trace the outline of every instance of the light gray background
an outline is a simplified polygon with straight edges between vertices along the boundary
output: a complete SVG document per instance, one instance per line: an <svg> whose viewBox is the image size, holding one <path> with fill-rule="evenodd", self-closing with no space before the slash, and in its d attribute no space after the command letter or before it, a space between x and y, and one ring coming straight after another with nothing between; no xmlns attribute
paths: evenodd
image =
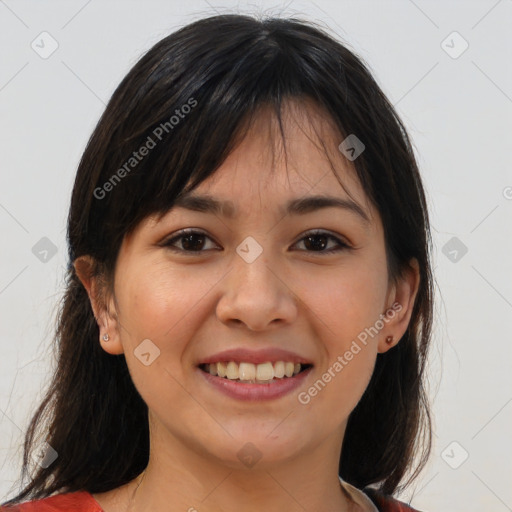
<svg viewBox="0 0 512 512"><path fill-rule="evenodd" d="M512 378L511 374L512 282L512 185L510 127L512 108L511 34L512 0L452 1L291 1L285 4L267 2L165 1L29 1L0 0L0 227L1 231L0 276L1 345L0 372L0 502L13 495L21 461L21 445L27 424L39 401L54 364L50 349L57 302L61 295L66 264L65 223L74 174L84 146L113 90L143 52L174 29L205 15L231 11L300 15L326 24L368 62L382 88L400 112L413 139L429 197L435 248L434 263L439 288L434 341L431 352L430 381L435 425L434 448L430 463L412 489L401 497L423 511L512 511ZM45 60L30 45L50 48L50 40L40 41L45 30L58 42L58 49ZM35 255L31 249L45 236L57 247L56 255ZM463 243L468 253L448 244ZM466 40L470 47L459 56Z"/></svg>

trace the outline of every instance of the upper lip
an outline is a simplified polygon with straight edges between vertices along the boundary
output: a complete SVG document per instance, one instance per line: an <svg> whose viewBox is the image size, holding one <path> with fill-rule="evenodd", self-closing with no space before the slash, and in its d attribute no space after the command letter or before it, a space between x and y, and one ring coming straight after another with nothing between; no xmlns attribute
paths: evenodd
<svg viewBox="0 0 512 512"><path fill-rule="evenodd" d="M202 359L198 364L204 364L231 361L244 362L258 364L268 362L274 363L280 361L307 364L313 364L310 360L293 352L277 348L271 348L256 350L252 350L241 348L235 348L222 351Z"/></svg>

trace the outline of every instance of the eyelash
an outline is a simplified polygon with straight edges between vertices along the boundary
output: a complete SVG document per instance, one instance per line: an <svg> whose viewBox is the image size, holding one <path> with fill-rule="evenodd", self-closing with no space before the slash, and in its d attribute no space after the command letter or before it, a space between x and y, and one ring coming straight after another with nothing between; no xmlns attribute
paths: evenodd
<svg viewBox="0 0 512 512"><path fill-rule="evenodd" d="M303 235L303 237L296 243L300 242L309 237L324 236L337 242L338 246L327 250L319 251L305 251L317 255L326 255L335 253L352 248L349 245L330 233L322 230L310 230ZM187 236L194 235L203 236L211 239L207 234L201 231L187 228L178 232L175 236L162 243L161 245L175 252L190 254L196 256L206 251L204 250L194 251L182 249L173 246L172 244L181 239Z"/></svg>

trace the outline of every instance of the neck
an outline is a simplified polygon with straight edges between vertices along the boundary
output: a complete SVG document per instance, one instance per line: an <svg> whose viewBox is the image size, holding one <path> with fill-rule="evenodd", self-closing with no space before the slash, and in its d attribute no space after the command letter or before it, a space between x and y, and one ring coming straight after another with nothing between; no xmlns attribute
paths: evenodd
<svg viewBox="0 0 512 512"><path fill-rule="evenodd" d="M150 422L150 449L149 462L144 472L126 485L95 497L106 512L137 512L143 510L158 512L177 510L192 512L237 512L242 509L246 512L272 512L313 510L317 512L350 512L359 510L340 483L338 475L339 460L344 432L339 431L313 445L308 443L290 455L285 440L275 433L276 450L267 447L260 458L251 466L243 464L234 440L224 445L230 453L214 449L210 451L205 449L206 444L197 445L182 435L178 438L161 425ZM252 449L244 447L249 455Z"/></svg>
<svg viewBox="0 0 512 512"><path fill-rule="evenodd" d="M130 484L128 506L123 509L127 512L135 512L141 510L151 510L155 512L174 510L181 510L189 512L237 512L242 509L246 512L271 512L315 510L317 512L351 512L359 510L341 485L336 474L333 479L319 483L310 474L298 482L290 476L286 477L278 471L252 472L248 477L227 469L223 474L218 473L215 481L209 481L208 485L196 486L187 481L168 479L166 485L157 484L162 479L156 478L149 467Z"/></svg>
<svg viewBox="0 0 512 512"><path fill-rule="evenodd" d="M242 509L246 512L273 512L314 510L318 512L330 511L347 512L357 509L339 481L338 473L339 455L333 452L331 442L320 443L312 452L304 453L289 460L266 462L264 456L252 467L240 467L240 463L220 461L204 453L198 453L178 441L170 447L168 438L166 444L158 447L152 445L149 462L145 471L129 484L127 504L122 510L128 512L147 510L162 512L170 510L180 510L190 512L237 512ZM153 436L153 441L159 436Z"/></svg>

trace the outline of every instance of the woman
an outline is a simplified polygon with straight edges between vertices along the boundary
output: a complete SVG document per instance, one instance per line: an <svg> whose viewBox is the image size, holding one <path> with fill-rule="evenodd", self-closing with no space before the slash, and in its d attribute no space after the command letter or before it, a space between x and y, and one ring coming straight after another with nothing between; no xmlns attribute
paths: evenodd
<svg viewBox="0 0 512 512"><path fill-rule="evenodd" d="M431 438L430 412L424 389L424 369L430 337L433 306L429 224L425 195L409 139L397 115L361 60L317 26L295 19L258 19L239 15L222 15L196 21L163 39L144 55L118 86L89 141L77 171L68 221L70 267L58 328L58 367L48 393L32 420L25 442L24 475L31 455L40 465L27 486L5 505L5 510L62 510L114 512L144 510L230 511L235 510L387 511L412 509L391 496L415 479L429 457ZM35 433L48 413L46 443L35 444Z"/></svg>

